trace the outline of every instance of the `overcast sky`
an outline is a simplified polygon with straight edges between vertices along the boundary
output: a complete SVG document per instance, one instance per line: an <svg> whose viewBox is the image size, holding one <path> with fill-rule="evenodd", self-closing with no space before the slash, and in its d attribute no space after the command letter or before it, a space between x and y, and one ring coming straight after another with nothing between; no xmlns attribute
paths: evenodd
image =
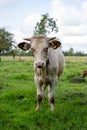
<svg viewBox="0 0 87 130"><path fill-rule="evenodd" d="M59 32L56 34L51 34L48 36L57 36L60 40L62 43L62 49L65 50L69 50L70 47L73 47L75 51L79 51L86 52L87 54L87 0L0 0L0 28L3 27L4 27L9 31L15 35L15 39L17 43L21 41L24 37L28 37L32 36L34 28L38 20L39 21L41 19L41 15L44 14L49 13L49 16L54 18L55 21L57 18L57 25L59 29Z"/></svg>

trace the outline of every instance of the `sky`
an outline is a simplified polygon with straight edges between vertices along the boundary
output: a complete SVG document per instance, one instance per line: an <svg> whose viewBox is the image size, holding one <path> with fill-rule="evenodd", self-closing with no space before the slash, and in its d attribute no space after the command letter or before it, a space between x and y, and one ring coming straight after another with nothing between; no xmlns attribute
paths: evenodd
<svg viewBox="0 0 87 130"><path fill-rule="evenodd" d="M23 40L23 38L30 37L34 34L33 33L36 23L40 21L41 17L41 15L48 13L49 13L49 17L54 18L54 20L58 20L56 21L58 28L58 33L52 33L48 35L50 37L55 36L60 39L60 40L62 44L62 50L66 51L70 49L71 47L75 50L73 51L80 51L86 53L87 53L87 0L0 0L0 28L5 27L5 29L9 31L14 34L14 38L17 44Z"/></svg>

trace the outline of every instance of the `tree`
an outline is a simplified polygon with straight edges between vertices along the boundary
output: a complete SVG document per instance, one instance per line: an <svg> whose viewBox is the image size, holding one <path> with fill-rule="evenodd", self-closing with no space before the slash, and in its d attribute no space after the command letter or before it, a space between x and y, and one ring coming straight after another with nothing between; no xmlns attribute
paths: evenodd
<svg viewBox="0 0 87 130"><path fill-rule="evenodd" d="M1 53L5 51L9 51L11 49L13 40L13 34L12 34L5 30L5 28L1 28L0 31L0 62L1 60Z"/></svg>
<svg viewBox="0 0 87 130"><path fill-rule="evenodd" d="M69 50L69 54L71 57L74 53L74 49L71 47Z"/></svg>
<svg viewBox="0 0 87 130"><path fill-rule="evenodd" d="M56 24L56 21L52 18L50 18L48 13L43 15L42 16L42 17L40 21L41 22L37 22L35 27L34 34L46 34L54 31L56 34L58 32L58 28Z"/></svg>

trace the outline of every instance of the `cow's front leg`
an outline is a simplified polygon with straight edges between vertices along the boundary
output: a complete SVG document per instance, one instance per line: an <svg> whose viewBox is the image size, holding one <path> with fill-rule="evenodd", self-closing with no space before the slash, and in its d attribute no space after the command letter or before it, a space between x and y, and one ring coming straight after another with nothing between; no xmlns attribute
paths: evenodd
<svg viewBox="0 0 87 130"><path fill-rule="evenodd" d="M37 97L37 104L36 111L40 110L40 104L42 100L42 96L38 94Z"/></svg>
<svg viewBox="0 0 87 130"><path fill-rule="evenodd" d="M51 106L51 111L54 111L54 107L55 99L54 95L55 91L55 87L57 83L58 78L56 77L54 77L51 82L50 86L49 87L48 94L49 102Z"/></svg>
<svg viewBox="0 0 87 130"><path fill-rule="evenodd" d="M35 76L35 82L37 90L37 105L36 110L40 110L40 105L43 97L42 92L42 87L38 79L39 78Z"/></svg>
<svg viewBox="0 0 87 130"><path fill-rule="evenodd" d="M46 99L45 91L46 87L46 86L45 82L42 86L42 98L45 99Z"/></svg>
<svg viewBox="0 0 87 130"><path fill-rule="evenodd" d="M40 106L43 96L42 95L42 91L41 86L37 85L36 88L37 86L37 105L36 110L40 110Z"/></svg>
<svg viewBox="0 0 87 130"><path fill-rule="evenodd" d="M37 105L36 110L39 110L40 108L40 106L42 99L45 99L45 87L46 89L45 85L38 85L37 88Z"/></svg>

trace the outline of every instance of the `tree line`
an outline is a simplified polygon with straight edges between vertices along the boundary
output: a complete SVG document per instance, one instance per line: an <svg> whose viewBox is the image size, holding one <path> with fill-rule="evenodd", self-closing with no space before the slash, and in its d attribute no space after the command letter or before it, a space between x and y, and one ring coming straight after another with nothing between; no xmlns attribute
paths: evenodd
<svg viewBox="0 0 87 130"><path fill-rule="evenodd" d="M67 51L63 51L64 55L67 56L87 56L87 53L85 53L81 51L76 51L76 53L72 47Z"/></svg>

